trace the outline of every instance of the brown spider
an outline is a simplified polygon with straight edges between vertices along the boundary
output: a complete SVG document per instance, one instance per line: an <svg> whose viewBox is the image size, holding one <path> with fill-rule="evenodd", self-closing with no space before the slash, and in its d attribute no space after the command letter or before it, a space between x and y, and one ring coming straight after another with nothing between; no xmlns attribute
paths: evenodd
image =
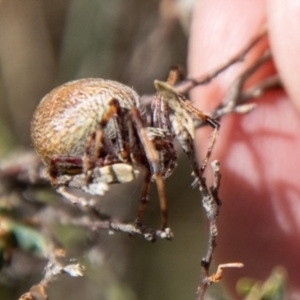
<svg viewBox="0 0 300 300"><path fill-rule="evenodd" d="M139 96L134 90L120 83L103 79L82 79L70 82L56 88L42 99L34 114L31 125L31 131L34 148L47 166L53 186L58 189L60 185L58 178L62 175L74 175L83 173L87 175L87 183L93 181L93 170L97 167L101 167L118 163L124 163L136 167L144 167L145 175L140 204L137 213L136 224L140 225L148 201L150 181L155 179L158 190L161 210L162 227L164 231L167 227L167 200L165 190L164 179L171 175L177 163L177 157L173 142L176 137L190 161L195 179L194 185L199 181L210 157L216 138L219 125L215 120L198 110L182 95L177 94L172 86L176 83L179 74L177 69L173 68L170 73L167 82L155 81L157 93L152 102L150 123L147 124L146 115L141 105ZM214 128L214 132L203 164L199 167L195 158L195 153L193 144L194 134L194 128L192 116L199 118Z"/></svg>

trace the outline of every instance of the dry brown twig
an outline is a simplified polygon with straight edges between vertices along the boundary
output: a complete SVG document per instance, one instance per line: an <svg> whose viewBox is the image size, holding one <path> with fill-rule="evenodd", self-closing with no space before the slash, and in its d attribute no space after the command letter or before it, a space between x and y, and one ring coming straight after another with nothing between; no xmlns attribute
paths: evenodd
<svg viewBox="0 0 300 300"><path fill-rule="evenodd" d="M273 57L269 49L267 49L241 74L232 85L226 97L219 107L214 110L211 114L212 118L219 119L228 113L247 113L254 109L256 104L245 104L245 102L261 96L265 91L276 88L281 88L282 84L278 74L269 77L247 90L243 90L246 81L261 67ZM209 222L209 233L207 251L205 256L202 260L202 272L201 281L198 287L196 299L202 300L209 285L220 280L222 276L222 270L226 267L243 267L242 263L231 263L220 265L216 274L209 276L209 271L213 256L214 250L216 246L216 238L218 233L217 226L217 221L221 202L218 196L218 192L221 178L218 162L214 161L212 165L214 177L214 185L208 190L204 177L200 182L200 187L203 197L202 201L205 212ZM187 80L175 87L177 93L186 93L196 86L208 83L219 74L234 64L243 61L244 58L266 35L268 31L264 28L259 34L249 41L247 45L232 58L211 72L195 79ZM195 125L197 128L204 124L199 123Z"/></svg>
<svg viewBox="0 0 300 300"><path fill-rule="evenodd" d="M209 222L209 235L206 256L201 260L202 271L200 283L197 289L196 300L202 300L207 290L208 286L221 280L223 271L224 268L243 267L243 263L231 263L223 264L219 265L216 273L210 276L209 273L210 266L213 258L214 250L216 246L216 239L218 234L218 230L217 223L221 202L218 196L221 181L220 166L219 161L213 161L211 165L213 170L214 180L213 185L209 190L207 187L204 178L200 185L200 189L203 195L202 204Z"/></svg>
<svg viewBox="0 0 300 300"><path fill-rule="evenodd" d="M226 264L220 264L217 269L217 272L214 274L208 277L208 281L211 283L219 282L222 278L223 274L223 269L226 268L239 268L243 267L243 264L241 263L228 263Z"/></svg>
<svg viewBox="0 0 300 300"><path fill-rule="evenodd" d="M79 263L75 264L63 264L59 262L59 258L65 257L65 250L56 248L51 245L48 248L49 254L47 257L47 265L45 266L44 275L42 279L38 284L31 287L29 291L22 295L18 300L48 300L47 289L52 282L60 275L64 274L68 274L69 276L76 277L83 276L84 266L80 265Z"/></svg>
<svg viewBox="0 0 300 300"><path fill-rule="evenodd" d="M185 93L189 91L195 87L200 85L207 84L221 73L233 65L240 62L244 61L246 55L267 35L267 30L265 27L260 30L260 32L251 39L241 50L236 53L233 57L226 61L215 69L206 74L203 75L196 78L188 79L184 81L175 88L178 93Z"/></svg>
<svg viewBox="0 0 300 300"><path fill-rule="evenodd" d="M133 223L123 223L112 219L108 216L108 220L100 220L94 219L84 217L80 218L70 218L62 217L60 220L62 224L70 224L82 227L82 228L86 228L91 231L106 230L111 234L118 232L126 233L132 236L138 235L142 236L145 240L153 242L157 239L171 239L173 236L170 230L164 231L156 229L151 228L148 226L137 226Z"/></svg>

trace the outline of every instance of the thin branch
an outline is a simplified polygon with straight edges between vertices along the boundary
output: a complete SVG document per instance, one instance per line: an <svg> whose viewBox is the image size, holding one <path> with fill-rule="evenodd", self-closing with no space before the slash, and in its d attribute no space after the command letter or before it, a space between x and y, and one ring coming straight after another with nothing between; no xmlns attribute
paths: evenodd
<svg viewBox="0 0 300 300"><path fill-rule="evenodd" d="M229 92L226 97L220 108L216 109L216 110L213 114L213 118L219 118L224 115L234 112L237 107L241 104L242 94L243 94L242 90L246 82L249 78L255 72L263 65L273 57L269 49L264 51L262 55L258 57L258 59L252 63L252 65L243 72L235 81L232 85Z"/></svg>
<svg viewBox="0 0 300 300"><path fill-rule="evenodd" d="M268 77L254 86L244 91L243 90L244 85L248 78L254 73L262 66L268 61L272 58L272 56L269 50L266 50L251 66L240 75L232 85L230 90L222 104L211 113L212 117L216 119L220 119L224 116L231 113L236 113L243 114L248 113L256 107L256 103L245 103L251 100L261 97L263 94L269 90L273 90L277 88L283 88L282 83L278 74L272 75ZM200 128L206 124L200 120L196 119L194 123L195 128Z"/></svg>
<svg viewBox="0 0 300 300"><path fill-rule="evenodd" d="M255 86L250 89L243 92L240 97L240 103L241 103L257 98L261 97L265 92L269 90L278 89L283 87L281 80L278 74L276 74L267 78L263 81L259 83Z"/></svg>
<svg viewBox="0 0 300 300"><path fill-rule="evenodd" d="M173 238L173 234L169 228L167 228L164 230L159 230L148 227L143 225L141 226L131 223L122 223L117 221L110 218L107 220L94 220L90 217L86 216L79 218L69 217L65 215L60 215L59 218L62 224L70 224L86 228L92 231L103 230L108 230L109 234L113 234L116 232L121 232L126 233L132 236L136 235L140 235L148 241L154 242L157 239L165 239L170 240Z"/></svg>
<svg viewBox="0 0 300 300"><path fill-rule="evenodd" d="M57 276L63 274L67 274L73 277L83 276L83 272L84 268L81 264L69 264L65 265L59 262L59 258L65 257L65 251L62 249L58 249L53 246L50 241L50 243L48 246L48 252L47 259L48 261L44 271L44 275L41 281L37 285L33 285L28 292L22 295L18 300L48 300L47 289L51 283L56 280Z"/></svg>
<svg viewBox="0 0 300 300"><path fill-rule="evenodd" d="M208 287L210 285L221 280L223 273L223 269L226 268L239 267L237 268L243 267L243 263L228 263L219 265L216 273L210 276L209 272L214 252L216 245L216 240L218 233L217 223L219 212L221 205L221 201L218 196L221 181L220 166L219 162L215 160L211 164L213 169L214 181L212 186L209 190L207 187L204 179L201 181L200 188L203 194L203 198L202 202L209 222L209 230L208 245L205 257L201 261L202 271L200 283L197 289L196 300L203 300Z"/></svg>
<svg viewBox="0 0 300 300"><path fill-rule="evenodd" d="M178 85L175 88L177 93L181 94L186 93L196 86L206 84L208 83L222 72L227 69L234 64L238 63L239 62L243 62L246 55L257 43L261 41L263 37L265 37L267 33L267 29L263 28L260 32L249 41L243 49L242 49L235 55L230 59L219 66L214 70L197 78L188 79L182 82Z"/></svg>
<svg viewBox="0 0 300 300"><path fill-rule="evenodd" d="M219 66L214 70L208 73L202 75L197 78L193 78L187 79L181 82L174 87L176 93L180 94L184 94L188 92L196 86L201 85L207 84L221 73L227 69L234 64L241 62L243 62L245 57L252 48L260 42L267 34L267 29L264 27L261 31L248 42L243 49L242 49L230 59ZM152 102L154 95L145 95L141 97L141 101L144 105L148 105Z"/></svg>
<svg viewBox="0 0 300 300"><path fill-rule="evenodd" d="M203 195L202 204L205 210L209 223L209 233L207 250L206 254L201 263L202 271L200 285L198 286L196 300L200 300L204 299L204 296L210 281L208 280L209 276L209 270L216 245L216 238L218 234L217 223L221 202L218 196L220 185L221 176L220 171L220 166L218 161L213 161L211 165L213 170L214 178L213 186L209 189L208 189L204 179L201 180L200 185L200 189Z"/></svg>

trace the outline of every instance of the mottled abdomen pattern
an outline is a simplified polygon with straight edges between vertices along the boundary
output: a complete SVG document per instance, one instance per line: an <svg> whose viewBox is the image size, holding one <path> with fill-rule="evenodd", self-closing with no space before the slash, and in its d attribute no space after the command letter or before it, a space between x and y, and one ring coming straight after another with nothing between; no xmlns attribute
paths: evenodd
<svg viewBox="0 0 300 300"><path fill-rule="evenodd" d="M35 112L31 124L31 132L33 144L36 151L40 156L45 164L49 164L53 155L83 156L88 137L94 132L99 122L108 108L108 104L111 99L117 99L126 116L126 111L133 106L140 107L139 96L134 90L120 83L114 81L102 79L91 78L89 79L82 79L66 83L54 89L42 99ZM109 123L105 130L109 137L114 135L113 124Z"/></svg>

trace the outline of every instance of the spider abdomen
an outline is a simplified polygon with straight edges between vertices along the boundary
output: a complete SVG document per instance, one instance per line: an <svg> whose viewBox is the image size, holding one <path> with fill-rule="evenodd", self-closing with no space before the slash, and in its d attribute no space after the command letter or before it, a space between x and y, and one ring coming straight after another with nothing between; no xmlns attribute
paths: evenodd
<svg viewBox="0 0 300 300"><path fill-rule="evenodd" d="M42 99L35 112L31 124L31 134L34 148L46 165L49 165L52 157L56 155L77 156L83 156L87 141L90 136L96 129L108 107L109 101L113 99L117 100L126 117L126 111L133 106L140 108L139 96L134 90L120 83L114 81L94 78L82 79L69 82L58 87L53 90ZM115 135L113 120L110 120L105 130L107 135L111 137Z"/></svg>

